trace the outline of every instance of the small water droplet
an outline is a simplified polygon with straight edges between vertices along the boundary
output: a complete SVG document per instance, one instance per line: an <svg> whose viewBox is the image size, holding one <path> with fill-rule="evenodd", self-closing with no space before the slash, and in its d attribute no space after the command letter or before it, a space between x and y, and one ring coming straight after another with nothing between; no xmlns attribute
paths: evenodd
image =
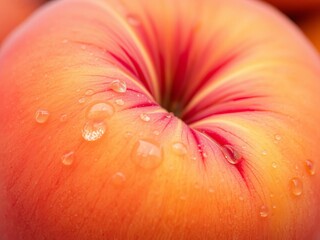
<svg viewBox="0 0 320 240"><path fill-rule="evenodd" d="M106 119L111 117L114 113L114 108L111 104L102 102L100 103L96 103L89 107L87 113L87 118L91 120L93 120L97 122L99 121L103 121Z"/></svg>
<svg viewBox="0 0 320 240"><path fill-rule="evenodd" d="M136 27L140 25L140 21L137 16L136 16L133 14L128 14L127 16L127 20L130 25Z"/></svg>
<svg viewBox="0 0 320 240"><path fill-rule="evenodd" d="M124 81L120 80L117 79L117 80L112 81L111 84L111 89L116 92L119 93L125 93L127 89L126 83Z"/></svg>
<svg viewBox="0 0 320 240"><path fill-rule="evenodd" d="M43 123L47 122L48 119L50 114L49 113L47 110L43 109L40 109L36 111L35 115L35 119L37 123L43 124Z"/></svg>
<svg viewBox="0 0 320 240"><path fill-rule="evenodd" d="M114 184L116 186L120 186L124 184L126 180L126 176L121 172L118 172L114 174L111 179L112 184Z"/></svg>
<svg viewBox="0 0 320 240"><path fill-rule="evenodd" d="M181 142L175 142L177 143L173 143L171 147L172 150L176 155L183 156L187 154L187 149L185 145L186 144L184 144Z"/></svg>
<svg viewBox="0 0 320 240"><path fill-rule="evenodd" d="M208 157L207 153L203 152L202 151L202 156L203 158L207 158Z"/></svg>
<svg viewBox="0 0 320 240"><path fill-rule="evenodd" d="M276 205L273 205L272 208L275 209L276 209Z"/></svg>
<svg viewBox="0 0 320 240"><path fill-rule="evenodd" d="M163 159L162 158L162 151L158 144L152 141L146 140L138 140L133 147L131 156L134 163L138 166L145 169L154 169L158 167L161 163Z"/></svg>
<svg viewBox="0 0 320 240"><path fill-rule="evenodd" d="M94 90L90 89L88 89L87 91L86 89L85 95L88 96L92 96L94 94Z"/></svg>
<svg viewBox="0 0 320 240"><path fill-rule="evenodd" d="M75 152L72 151L68 152L63 155L62 154L61 161L64 165L68 166L72 165L72 164L74 161L74 153Z"/></svg>
<svg viewBox="0 0 320 240"><path fill-rule="evenodd" d="M306 160L306 167L308 172L311 176L315 175L316 171L315 172L315 167L314 162L310 160Z"/></svg>
<svg viewBox="0 0 320 240"><path fill-rule="evenodd" d="M143 114L140 114L140 119L146 122L148 122L152 119L145 113L141 113Z"/></svg>
<svg viewBox="0 0 320 240"><path fill-rule="evenodd" d="M240 163L242 160L242 158L239 152L234 149L231 145L224 145L224 155L227 161L232 164L234 165Z"/></svg>
<svg viewBox="0 0 320 240"><path fill-rule="evenodd" d="M267 151L265 150L264 150L260 153L265 156L267 155Z"/></svg>
<svg viewBox="0 0 320 240"><path fill-rule="evenodd" d="M275 140L277 141L281 141L282 138L279 134L275 134L274 137Z"/></svg>
<svg viewBox="0 0 320 240"><path fill-rule="evenodd" d="M62 114L60 117L60 122L64 122L67 121L67 116L68 118L67 114Z"/></svg>
<svg viewBox="0 0 320 240"><path fill-rule="evenodd" d="M85 97L83 97L81 98L77 101L81 104L85 103L86 100Z"/></svg>
<svg viewBox="0 0 320 240"><path fill-rule="evenodd" d="M166 115L166 118L170 119L174 116L172 115L174 114L170 113Z"/></svg>
<svg viewBox="0 0 320 240"><path fill-rule="evenodd" d="M88 121L84 126L82 130L82 137L87 141L95 141L99 139L103 136L106 131L106 126L104 122L100 122Z"/></svg>
<svg viewBox="0 0 320 240"><path fill-rule="evenodd" d="M153 130L153 134L157 136L160 135L160 132L156 130L154 132Z"/></svg>
<svg viewBox="0 0 320 240"><path fill-rule="evenodd" d="M124 105L124 100L122 99L116 99L115 102L117 105L122 106Z"/></svg>
<svg viewBox="0 0 320 240"><path fill-rule="evenodd" d="M303 187L302 181L298 178L294 178L290 180L290 189L293 195L298 196L302 195Z"/></svg>
<svg viewBox="0 0 320 240"><path fill-rule="evenodd" d="M267 206L264 205L260 207L260 215L263 219L264 218L268 217L269 213L269 210Z"/></svg>
<svg viewBox="0 0 320 240"><path fill-rule="evenodd" d="M276 169L278 165L276 162L273 162L272 165L272 167Z"/></svg>

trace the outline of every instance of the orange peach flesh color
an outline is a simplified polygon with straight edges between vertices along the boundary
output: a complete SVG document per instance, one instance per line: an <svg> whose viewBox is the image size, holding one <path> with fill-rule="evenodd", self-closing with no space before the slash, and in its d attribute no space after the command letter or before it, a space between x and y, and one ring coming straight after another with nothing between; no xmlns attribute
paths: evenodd
<svg viewBox="0 0 320 240"><path fill-rule="evenodd" d="M316 229L315 223L319 220L319 194L320 174L318 174L320 129L316 127L320 120L318 106L320 102L320 65L318 56L294 26L267 6L251 1L225 0L181 1L124 1L72 0L53 3L36 14L5 43L0 53L0 130L1 134L0 197L0 233L6 239L257 239L308 239ZM181 116L181 120L166 111L159 104Z"/></svg>

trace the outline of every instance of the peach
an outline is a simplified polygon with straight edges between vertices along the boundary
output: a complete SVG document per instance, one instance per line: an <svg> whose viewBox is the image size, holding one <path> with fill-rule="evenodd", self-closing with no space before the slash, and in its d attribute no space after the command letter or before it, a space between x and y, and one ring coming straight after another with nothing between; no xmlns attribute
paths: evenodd
<svg viewBox="0 0 320 240"><path fill-rule="evenodd" d="M10 240L67 239L260 239L310 239L316 230L319 219L319 193L320 175L317 171L319 165L320 113L317 107L320 102L320 63L318 54L297 28L285 18L267 5L255 1L223 0L158 1L138 0L71 0L53 2L38 11L6 41L0 51L0 133L0 236Z"/></svg>

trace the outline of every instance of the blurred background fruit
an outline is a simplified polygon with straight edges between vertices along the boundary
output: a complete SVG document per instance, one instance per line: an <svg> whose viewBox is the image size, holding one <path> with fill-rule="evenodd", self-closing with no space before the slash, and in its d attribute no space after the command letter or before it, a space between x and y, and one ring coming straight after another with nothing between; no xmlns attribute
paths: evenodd
<svg viewBox="0 0 320 240"><path fill-rule="evenodd" d="M7 35L18 25L26 18L37 8L46 1L44 0L0 0L0 44Z"/></svg>
<svg viewBox="0 0 320 240"><path fill-rule="evenodd" d="M319 10L317 11L310 12L304 15L297 17L296 22L305 34L311 41L320 53L320 10Z"/></svg>
<svg viewBox="0 0 320 240"><path fill-rule="evenodd" d="M282 11L286 13L294 14L303 12L308 11L313 9L318 8L320 9L320 0L264 0L264 1L269 3L280 9Z"/></svg>

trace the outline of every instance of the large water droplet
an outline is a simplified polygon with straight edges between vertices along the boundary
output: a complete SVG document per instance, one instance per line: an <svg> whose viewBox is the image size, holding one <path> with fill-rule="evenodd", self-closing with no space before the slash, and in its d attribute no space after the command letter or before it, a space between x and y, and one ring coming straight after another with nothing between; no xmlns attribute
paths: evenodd
<svg viewBox="0 0 320 240"><path fill-rule="evenodd" d="M315 167L314 162L310 160L306 160L306 167L308 172L311 176L315 175L316 171L315 172Z"/></svg>
<svg viewBox="0 0 320 240"><path fill-rule="evenodd" d="M177 154L175 155L183 156L187 154L187 149L185 145L186 144L184 144L181 142L175 142L177 143L173 143L171 147L173 153Z"/></svg>
<svg viewBox="0 0 320 240"><path fill-rule="evenodd" d="M239 152L234 149L231 145L224 145L224 150L223 148L224 155L227 161L232 164L234 165L240 163L242 160L242 158Z"/></svg>
<svg viewBox="0 0 320 240"><path fill-rule="evenodd" d="M140 114L140 119L146 122L149 122L151 120L150 116L145 113L141 113L143 114Z"/></svg>
<svg viewBox="0 0 320 240"><path fill-rule="evenodd" d="M125 93L127 89L126 83L123 81L118 79L113 81L112 81L110 85L112 90L118 93Z"/></svg>
<svg viewBox="0 0 320 240"><path fill-rule="evenodd" d="M49 113L48 111L43 109L38 109L40 110L37 110L35 114L35 118L36 122L42 124L46 122L47 122L48 119L50 114Z"/></svg>
<svg viewBox="0 0 320 240"><path fill-rule="evenodd" d="M126 177L122 172L118 172L114 174L111 179L112 184L116 186L121 186L125 183L126 179Z"/></svg>
<svg viewBox="0 0 320 240"><path fill-rule="evenodd" d="M68 166L72 165L72 164L74 161L74 153L75 152L72 151L68 152L63 155L62 154L61 161L64 165Z"/></svg>
<svg viewBox="0 0 320 240"><path fill-rule="evenodd" d="M142 140L138 140L134 146L132 150L132 152L131 156L134 163L140 167L146 169L154 169L158 167L161 163L163 159L162 158L162 151L158 144L153 142L154 141Z"/></svg>
<svg viewBox="0 0 320 240"><path fill-rule="evenodd" d="M96 121L102 121L110 117L114 114L114 109L112 105L107 103L96 103L90 107L87 113L87 118Z"/></svg>
<svg viewBox="0 0 320 240"><path fill-rule="evenodd" d="M87 141L95 141L99 139L103 136L106 131L106 126L105 122L100 122L88 121L84 126L82 130L82 137Z"/></svg>
<svg viewBox="0 0 320 240"><path fill-rule="evenodd" d="M260 207L260 215L263 219L264 218L268 217L269 213L269 210L267 206L264 205Z"/></svg>
<svg viewBox="0 0 320 240"><path fill-rule="evenodd" d="M290 191L291 191L293 195L298 196L302 195L303 190L303 186L302 181L298 178L294 178L290 180Z"/></svg>

